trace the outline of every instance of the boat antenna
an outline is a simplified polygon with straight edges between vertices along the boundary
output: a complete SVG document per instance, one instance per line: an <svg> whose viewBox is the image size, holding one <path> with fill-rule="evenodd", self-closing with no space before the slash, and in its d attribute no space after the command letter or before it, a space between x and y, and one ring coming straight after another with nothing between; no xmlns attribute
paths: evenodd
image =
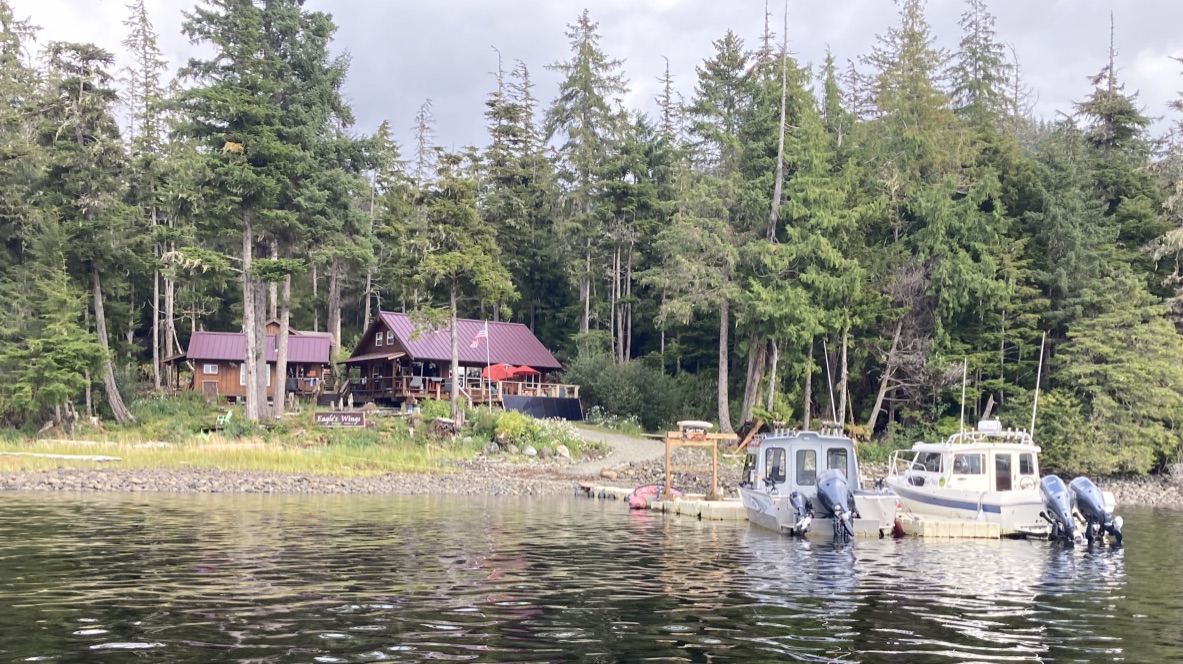
<svg viewBox="0 0 1183 664"><path fill-rule="evenodd" d="M833 421L840 424L840 422L837 417L834 400L834 388L828 352L825 338L823 336L823 352L826 362L826 369L829 392L830 407Z"/></svg>
<svg viewBox="0 0 1183 664"><path fill-rule="evenodd" d="M960 428L960 432L963 436L965 431L964 425L965 413L966 384L967 378L967 357L963 357L963 375L961 399Z"/></svg>
<svg viewBox="0 0 1183 664"><path fill-rule="evenodd" d="M1034 438L1036 418L1042 368L1046 338L1046 330L1042 334L1038 367L1037 370L1037 378L1034 395L1031 422L1029 433Z"/></svg>

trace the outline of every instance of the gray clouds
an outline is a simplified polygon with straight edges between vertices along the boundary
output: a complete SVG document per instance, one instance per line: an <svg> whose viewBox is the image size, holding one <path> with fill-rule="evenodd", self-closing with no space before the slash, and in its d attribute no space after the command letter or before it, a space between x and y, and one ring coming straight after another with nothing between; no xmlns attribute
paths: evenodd
<svg viewBox="0 0 1183 664"><path fill-rule="evenodd" d="M402 142L407 143L416 108L426 99L432 98L439 143L448 147L484 144L483 102L493 83L498 48L509 70L516 59L526 62L536 83L536 96L545 104L554 94L559 78L544 66L569 57L565 28L587 6L600 26L603 47L610 56L623 59L631 90L626 102L630 107L652 112L665 57L669 58L678 88L687 98L693 93L695 67L712 52L711 42L731 27L754 47L763 31L764 0L436 0L428 3L399 0L309 0L308 7L331 12L339 26L336 48L350 51L352 64L345 92L355 109L358 131L368 132L388 118ZM991 0L999 37L1016 48L1028 83L1038 95L1036 113L1048 118L1090 93L1087 77L1099 71L1107 59L1109 10L1116 14L1119 76L1152 117L1168 116L1157 124L1161 130L1175 120L1166 107L1183 85L1180 66L1170 58L1183 55L1183 38L1175 27L1183 23L1183 3L1169 0ZM820 63L828 44L840 63L868 53L876 35L894 23L897 7L888 0L790 0L789 46L802 62ZM42 27L41 40L93 41L121 55L125 9L123 0L12 0L18 15L29 15ZM147 0L164 52L175 67L196 51L180 33L181 10L191 8L193 0ZM957 20L965 4L960 0L930 0L927 13L940 46L954 49L960 36ZM782 1L770 0L773 30L780 33Z"/></svg>

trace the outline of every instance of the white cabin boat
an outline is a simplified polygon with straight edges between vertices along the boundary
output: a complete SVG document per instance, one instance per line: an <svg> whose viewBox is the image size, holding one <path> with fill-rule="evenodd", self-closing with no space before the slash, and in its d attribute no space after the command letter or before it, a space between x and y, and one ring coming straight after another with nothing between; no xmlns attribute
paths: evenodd
<svg viewBox="0 0 1183 664"><path fill-rule="evenodd" d="M836 514L845 519L847 534L868 534L881 536L893 528L898 498L885 491L863 490L853 441L836 428L832 431L778 431L757 436L747 445L745 465L739 489L749 520L754 524L791 535L840 533L832 522ZM828 497L833 497L834 484L839 484L839 494L848 495L850 505L830 505L819 499L819 488L831 492Z"/></svg>
<svg viewBox="0 0 1183 664"><path fill-rule="evenodd" d="M1052 526L1043 514L1045 507L1040 491L1039 448L1026 430L1003 429L999 420L983 420L975 430L954 434L942 443L917 442L910 449L893 451L885 482L899 497L906 512L938 518L980 520L998 523L1004 536L1048 536ZM1110 493L1106 502L1113 501Z"/></svg>

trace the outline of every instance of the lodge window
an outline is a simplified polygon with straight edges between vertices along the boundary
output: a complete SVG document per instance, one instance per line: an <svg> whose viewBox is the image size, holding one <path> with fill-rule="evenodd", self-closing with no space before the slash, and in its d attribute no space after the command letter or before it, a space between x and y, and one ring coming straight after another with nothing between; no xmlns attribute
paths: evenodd
<svg viewBox="0 0 1183 664"><path fill-rule="evenodd" d="M766 452L765 465L767 472L767 477L772 481L776 483L783 483L786 478L785 458L786 456L784 448L769 448Z"/></svg>
<svg viewBox="0 0 1183 664"><path fill-rule="evenodd" d="M383 344L383 334L380 332L376 334L375 339L375 346L382 346Z"/></svg>
<svg viewBox="0 0 1183 664"><path fill-rule="evenodd" d="M803 486L811 486L816 483L817 467L817 452L814 450L798 450L796 457L796 484Z"/></svg>
<svg viewBox="0 0 1183 664"><path fill-rule="evenodd" d="M217 364L203 364L203 374L208 375L217 375L219 372L219 368Z"/></svg>
<svg viewBox="0 0 1183 664"><path fill-rule="evenodd" d="M970 475L982 475L984 472L981 454L954 454L953 471L954 474Z"/></svg>
<svg viewBox="0 0 1183 664"><path fill-rule="evenodd" d="M394 336L393 332L388 330L386 333L386 345L393 345L394 340Z"/></svg>

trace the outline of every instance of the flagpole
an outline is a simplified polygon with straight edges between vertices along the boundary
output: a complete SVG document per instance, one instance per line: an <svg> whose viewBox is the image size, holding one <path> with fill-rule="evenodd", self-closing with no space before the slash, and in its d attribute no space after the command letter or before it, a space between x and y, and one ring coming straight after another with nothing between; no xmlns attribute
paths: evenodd
<svg viewBox="0 0 1183 664"><path fill-rule="evenodd" d="M490 347L490 339L487 321L484 322L486 334L485 338L486 352L486 368L487 390L486 394L488 401L488 407L491 415L493 408L491 386L492 381L491 376Z"/></svg>

